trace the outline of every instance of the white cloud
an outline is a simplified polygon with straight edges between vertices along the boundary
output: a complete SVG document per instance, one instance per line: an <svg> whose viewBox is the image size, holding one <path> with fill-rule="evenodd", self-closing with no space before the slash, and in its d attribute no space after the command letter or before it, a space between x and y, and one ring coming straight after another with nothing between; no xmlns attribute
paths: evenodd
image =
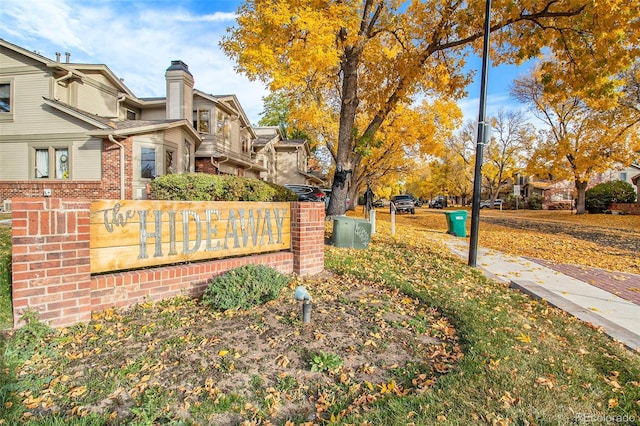
<svg viewBox="0 0 640 426"><path fill-rule="evenodd" d="M227 27L235 23L236 13L217 11L199 14L195 11L187 9L189 2L136 1L128 2L106 0L91 2L71 0L3 0L3 6L0 10L0 38L53 59L56 52L71 52L71 62L106 64L138 97L161 97L166 95L164 74L172 60L180 59L188 65L198 89L215 95L235 93L252 123L256 123L263 108L262 97L268 93L262 84L251 81L234 71L234 64L220 49L218 44Z"/></svg>

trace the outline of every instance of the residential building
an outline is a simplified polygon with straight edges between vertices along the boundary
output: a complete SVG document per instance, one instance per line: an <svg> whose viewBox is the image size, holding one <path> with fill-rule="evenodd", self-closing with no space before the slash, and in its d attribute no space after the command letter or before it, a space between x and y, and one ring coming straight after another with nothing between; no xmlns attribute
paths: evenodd
<svg viewBox="0 0 640 426"><path fill-rule="evenodd" d="M589 186L590 187L594 186L599 183L621 180L627 182L633 186L636 191L636 193L640 195L636 184L633 179L637 180L640 175L640 163L635 163L625 167L620 166L599 174L592 179Z"/></svg>
<svg viewBox="0 0 640 426"><path fill-rule="evenodd" d="M62 62L60 53L52 60L0 39L0 209L13 197L36 197L47 196L90 199L145 199L149 182L157 176L170 173L201 172L257 177L268 169L255 162L252 144L257 136L235 95L214 96L194 88L194 78L186 64L179 60L173 61L165 72L167 97L161 98L138 98L106 65L72 63L68 52Z"/></svg>
<svg viewBox="0 0 640 426"><path fill-rule="evenodd" d="M257 136L254 146L256 153L256 159L265 169L260 178L280 185L289 184L303 184L317 186L325 186L325 181L322 175L310 169L309 164L311 153L308 142L301 139L287 140L282 138L282 133L277 126L259 127L254 128Z"/></svg>

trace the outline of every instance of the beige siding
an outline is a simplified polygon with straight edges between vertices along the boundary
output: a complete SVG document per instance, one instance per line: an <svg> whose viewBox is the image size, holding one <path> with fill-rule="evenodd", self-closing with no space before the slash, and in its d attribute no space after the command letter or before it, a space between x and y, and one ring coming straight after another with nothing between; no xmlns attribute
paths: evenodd
<svg viewBox="0 0 640 426"><path fill-rule="evenodd" d="M277 151L277 171L278 175L277 179L277 183L281 185L286 183L305 184L306 182L304 176L298 173L298 157L296 151Z"/></svg>
<svg viewBox="0 0 640 426"><path fill-rule="evenodd" d="M136 136L133 139L133 177L132 181L133 199L144 199L146 196L146 186L152 179L141 178L141 156L142 148L155 148L156 175L160 174L160 168L162 167L163 157L163 147L164 143L163 132L157 132L149 134Z"/></svg>
<svg viewBox="0 0 640 426"><path fill-rule="evenodd" d="M97 139L89 139L72 135L65 136L57 135L39 135L27 138L20 138L17 142L3 141L0 145L0 180L13 181L34 179L31 173L34 152L35 147L63 147L68 146L70 150L70 172L73 180L101 180L101 141Z"/></svg>
<svg viewBox="0 0 640 426"><path fill-rule="evenodd" d="M139 118L142 120L162 120L166 119L166 108L164 104L160 106L148 107L144 107Z"/></svg>
<svg viewBox="0 0 640 426"><path fill-rule="evenodd" d="M74 180L100 180L102 176L102 169L101 165L102 159L101 155L102 143L101 139L94 138L85 140L77 140L73 142L72 155L72 173L71 175Z"/></svg>
<svg viewBox="0 0 640 426"><path fill-rule="evenodd" d="M24 180L28 179L28 157L25 143L18 143L7 142L3 143L0 143L0 180L14 181L17 180Z"/></svg>
<svg viewBox="0 0 640 426"><path fill-rule="evenodd" d="M65 115L44 104L43 97L50 97L51 80L49 75L43 72L22 74L13 77L14 91L14 98L12 103L13 121L3 122L0 131L0 142L9 135L31 135L35 129L47 129L47 133L77 133L86 130L89 126L77 120L70 122ZM38 70L32 67L32 71Z"/></svg>
<svg viewBox="0 0 640 426"><path fill-rule="evenodd" d="M77 92L72 94L77 100L77 102L69 102L80 109L98 115L108 117L116 117L117 99L118 92L115 88L103 85L91 79L86 79L80 84L75 83L70 85Z"/></svg>

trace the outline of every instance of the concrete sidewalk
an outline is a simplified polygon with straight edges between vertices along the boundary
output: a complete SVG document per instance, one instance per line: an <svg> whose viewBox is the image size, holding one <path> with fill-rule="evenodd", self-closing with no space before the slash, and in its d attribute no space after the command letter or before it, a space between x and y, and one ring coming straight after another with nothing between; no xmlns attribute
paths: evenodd
<svg viewBox="0 0 640 426"><path fill-rule="evenodd" d="M477 267L493 278L503 281L535 298L543 299L549 304L563 310L581 320L602 328L609 336L619 341L631 349L640 352L640 305L636 304L588 283L556 271L550 268L520 257L511 256L501 252L478 247L476 263ZM469 240L447 235L444 241L453 253L468 261Z"/></svg>

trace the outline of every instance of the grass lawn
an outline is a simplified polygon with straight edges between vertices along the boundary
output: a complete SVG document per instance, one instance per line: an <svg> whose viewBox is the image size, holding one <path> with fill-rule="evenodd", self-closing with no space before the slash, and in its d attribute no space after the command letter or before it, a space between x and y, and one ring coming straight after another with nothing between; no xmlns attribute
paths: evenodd
<svg viewBox="0 0 640 426"><path fill-rule="evenodd" d="M396 236L390 236L389 223L380 214L376 233L367 251L326 246L325 265L331 277L320 279L297 279L293 285L305 285L314 297L314 329L296 323L296 314L288 315L291 293L268 306L221 315L207 312L197 300L177 299L159 304L144 304L128 311L112 311L96 314L91 323L54 331L34 320L5 340L0 385L0 424L271 424L446 425L493 424L501 425L640 424L640 355L627 350L596 329L482 275L451 255L426 224L436 217L404 215L396 227ZM223 337L237 329L240 337L255 332L255 343L263 342L261 361L242 362L256 354L239 349ZM368 328L359 341L356 329L348 332L354 343L340 347L330 335L343 331L354 321ZM296 411L290 401L309 407L311 411ZM286 369L298 353L300 361L293 369ZM414 359L394 358L400 352L413 355ZM244 380L239 380L250 368L258 369ZM314 348L316 356L310 356L304 345Z"/></svg>
<svg viewBox="0 0 640 426"><path fill-rule="evenodd" d="M11 300L11 228L8 226L0 226L0 330L4 330L13 327L13 322Z"/></svg>

